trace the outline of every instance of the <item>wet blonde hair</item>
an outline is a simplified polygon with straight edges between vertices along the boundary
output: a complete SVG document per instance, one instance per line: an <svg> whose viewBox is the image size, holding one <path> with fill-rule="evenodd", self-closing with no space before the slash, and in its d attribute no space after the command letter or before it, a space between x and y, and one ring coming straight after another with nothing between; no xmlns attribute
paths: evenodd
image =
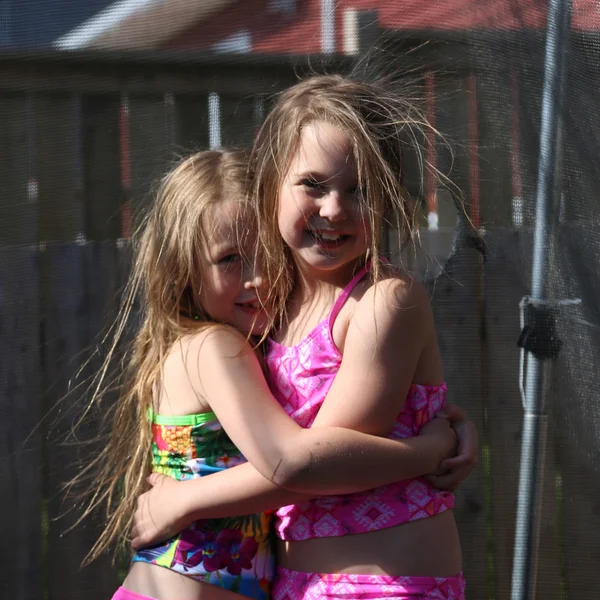
<svg viewBox="0 0 600 600"><path fill-rule="evenodd" d="M166 356L173 345L184 336L214 324L202 308L198 297L202 286L200 260L210 208L230 199L244 203L246 198L248 163L246 155L235 151L207 151L195 154L180 161L162 180L154 204L134 237L133 266L118 319L110 332L111 340L104 365L93 384L94 388L88 410L97 407L107 393L109 376L118 353L126 357L120 376L120 394L111 416L109 442L101 445L100 451L69 486L73 490L85 480L91 493L80 521L98 508L102 508L106 527L84 562L90 562L112 546L124 545L130 529L137 498L146 488L145 480L150 471L152 432L148 414ZM122 352L123 342L132 318L140 319L133 340ZM142 315L136 314L139 305Z"/></svg>
<svg viewBox="0 0 600 600"><path fill-rule="evenodd" d="M252 164L255 174L252 195L260 224L266 276L270 283L271 302L278 307L279 319L283 318L287 299L293 287L293 263L291 254L282 239L278 227L278 211L280 188L300 143L302 131L309 124L320 122L335 126L343 131L350 138L357 167L359 189L363 190L361 207L370 225L371 240L364 259L373 258L372 276L376 281L380 276L381 233L389 226L399 233L398 240L413 240L415 234L412 201L402 184L402 157L407 148L416 149L424 169L418 141L427 129L433 129L409 94L393 93L383 83L377 84L363 82L339 75L317 75L300 82L282 93L260 130L252 154Z"/></svg>

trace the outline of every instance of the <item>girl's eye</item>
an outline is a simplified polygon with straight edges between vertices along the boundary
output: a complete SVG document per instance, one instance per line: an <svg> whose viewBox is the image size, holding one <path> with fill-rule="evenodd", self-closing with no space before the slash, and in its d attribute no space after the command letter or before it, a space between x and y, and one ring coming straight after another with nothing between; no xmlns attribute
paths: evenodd
<svg viewBox="0 0 600 600"><path fill-rule="evenodd" d="M230 265L234 264L240 261L241 259L240 255L236 253L232 253L227 255L226 255L219 259L218 264L226 267Z"/></svg>
<svg viewBox="0 0 600 600"><path fill-rule="evenodd" d="M315 180L309 179L304 179L301 181L301 185L307 188L314 190L322 190L324 189L324 185Z"/></svg>

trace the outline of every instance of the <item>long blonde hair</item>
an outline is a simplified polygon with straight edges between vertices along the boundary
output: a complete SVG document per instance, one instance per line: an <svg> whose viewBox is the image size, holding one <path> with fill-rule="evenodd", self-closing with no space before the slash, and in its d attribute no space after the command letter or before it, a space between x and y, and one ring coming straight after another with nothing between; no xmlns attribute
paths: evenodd
<svg viewBox="0 0 600 600"><path fill-rule="evenodd" d="M103 367L93 383L93 392L88 409L96 408L104 399L110 386L108 381L118 353L127 357L119 384L120 394L111 416L109 441L69 485L72 490L85 481L89 493L82 519L98 508L103 510L104 530L84 561L91 562L112 546L124 545L130 528L137 498L145 489L145 480L150 471L152 433L148 413L165 358L173 344L185 335L211 325L210 315L205 314L199 301L199 293L202 285L199 261L207 208L226 200L246 200L248 162L245 154L234 151L204 151L181 160L162 180L154 203L135 235L133 242L134 256L133 265L118 318L112 328L108 352ZM132 318L140 319L133 340L122 353L122 345Z"/></svg>
<svg viewBox="0 0 600 600"><path fill-rule="evenodd" d="M293 263L292 258L279 233L277 216L280 189L294 155L298 148L303 127L315 122L324 122L337 127L346 133L351 141L358 170L359 188L364 190L361 207L369 221L372 237L365 258L373 257L372 277L376 280L380 275L381 233L389 226L399 233L399 240L414 240L415 232L412 200L402 184L402 158L408 147L420 156L418 140L426 129L433 129L409 94L396 93L383 83L368 83L339 75L316 75L298 83L282 93L260 130L252 154L252 166L255 173L252 196L261 227L266 276L270 283L271 305L277 307L278 319L284 318L285 306L293 285ZM429 166L435 174L442 176Z"/></svg>

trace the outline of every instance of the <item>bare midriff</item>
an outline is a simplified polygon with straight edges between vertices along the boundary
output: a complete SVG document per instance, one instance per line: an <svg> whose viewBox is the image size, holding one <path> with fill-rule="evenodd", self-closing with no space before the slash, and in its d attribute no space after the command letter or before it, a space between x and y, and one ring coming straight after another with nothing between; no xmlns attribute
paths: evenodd
<svg viewBox="0 0 600 600"><path fill-rule="evenodd" d="M300 541L288 541L278 540L277 552L279 566L292 570L315 573L345 573L402 576L452 577L461 571L461 548L453 511L449 510L435 516L409 522L393 527L372 532L340 537L316 538Z"/></svg>
<svg viewBox="0 0 600 600"><path fill-rule="evenodd" d="M238 600L243 597L230 591L208 583L198 581L169 569L148 563L136 562L132 566L123 584L125 588L132 592L152 598L159 598L163 600L180 600L184 598L194 598L198 600Z"/></svg>

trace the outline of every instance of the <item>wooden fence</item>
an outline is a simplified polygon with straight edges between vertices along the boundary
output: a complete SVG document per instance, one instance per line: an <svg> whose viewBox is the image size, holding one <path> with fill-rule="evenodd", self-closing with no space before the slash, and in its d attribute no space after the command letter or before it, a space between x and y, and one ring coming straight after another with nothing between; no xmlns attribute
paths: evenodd
<svg viewBox="0 0 600 600"><path fill-rule="evenodd" d="M288 86L315 60L159 56L129 57L72 55L6 56L0 63L0 526L4 541L0 553L0 590L2 598L23 600L108 599L118 584L118 569L104 559L82 570L78 565L96 537L100 523L89 522L65 534L73 515L57 520L61 510L60 484L76 470L75 449L62 443L78 404L77 393L55 408L116 309L119 289L127 275L126 242L132 214L147 199L152 180L174 154L191 147L205 148L217 139L224 145L249 144L272 93ZM469 600L508 600L510 593L522 412L518 383L519 301L528 290L531 235L527 228L514 229L515 131L526 131L516 107L528 105L514 98L525 91L517 84L524 71L500 60L493 70L483 69L463 44L446 42L445 51L428 57L449 62L448 75L432 77L436 99L432 114L438 127L458 144L451 174L468 199L472 218L485 232L487 261L464 237L442 275L428 278L451 399L465 408L480 431L480 465L457 493L456 516L460 527ZM548 600L593 598L599 594L595 571L600 559L600 512L587 477L586 465L573 459L572 447L556 453L552 428L541 505L543 511L538 576L539 597ZM424 244L443 265L452 242L452 230L424 231ZM530 201L535 177L535 148L519 157L521 193ZM452 222L452 208L439 205L442 226ZM217 98L221 110L217 126L209 114ZM530 122L520 148L532 143ZM539 99L527 116L539 115ZM328 70L347 67L341 59ZM540 91L527 88L528 99ZM448 160L439 149L438 161Z"/></svg>

